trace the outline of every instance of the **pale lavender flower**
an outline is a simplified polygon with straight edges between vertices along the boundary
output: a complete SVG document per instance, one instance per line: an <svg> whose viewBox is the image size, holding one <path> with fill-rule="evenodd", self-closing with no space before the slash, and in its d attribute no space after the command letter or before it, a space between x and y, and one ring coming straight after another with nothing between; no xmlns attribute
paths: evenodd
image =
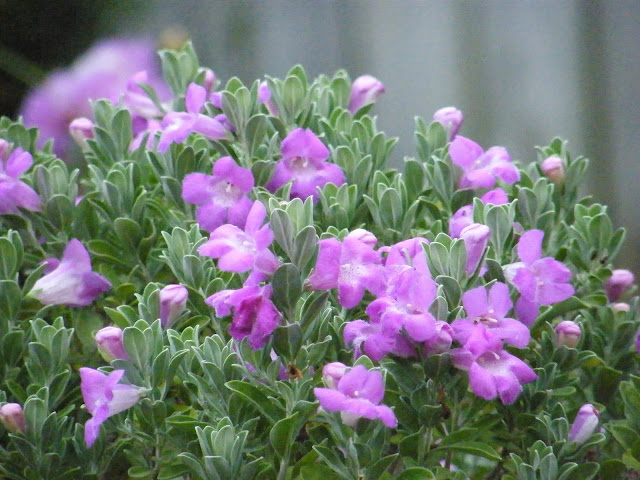
<svg viewBox="0 0 640 480"><path fill-rule="evenodd" d="M253 203L246 195L254 188L254 177L250 170L237 165L231 157L222 157L216 161L213 167L213 176L197 173L190 173L183 179L182 197L186 202L198 205L196 212L196 218L201 228L212 233L217 228L226 223L240 227L244 226Z"/></svg>
<svg viewBox="0 0 640 480"><path fill-rule="evenodd" d="M170 284L161 289L159 293L160 315L161 326L164 328L169 328L180 316L184 312L188 298L188 289L182 285L176 284Z"/></svg>
<svg viewBox="0 0 640 480"><path fill-rule="evenodd" d="M615 303L611 305L611 309L615 312L629 312L630 310L630 306L628 303L622 302L618 302L620 303Z"/></svg>
<svg viewBox="0 0 640 480"><path fill-rule="evenodd" d="M153 43L143 39L110 39L98 43L77 59L71 67L54 71L45 81L29 93L22 104L20 113L23 117L25 125L39 127L38 147L42 148L47 140L54 138L54 150L56 154L63 155L72 142L68 132L69 120L79 117L92 117L92 111L89 100L104 98L116 103L132 75L141 70L149 71L148 83L163 95L168 90L161 77Z"/></svg>
<svg viewBox="0 0 640 480"><path fill-rule="evenodd" d="M86 306L93 302L99 294L110 289L111 285L104 277L92 271L90 256L85 248L79 240L73 239L67 244L60 263L54 270L40 278L35 284L28 295L37 299L45 305L65 305L75 307Z"/></svg>
<svg viewBox="0 0 640 480"><path fill-rule="evenodd" d="M599 422L599 411L591 404L584 404L579 410L569 432L568 437L569 442L573 442L579 445L583 444L595 431Z"/></svg>
<svg viewBox="0 0 640 480"><path fill-rule="evenodd" d="M487 400L491 400L499 396L503 404L510 404L514 402L522 390L522 384L531 382L537 379L535 372L525 363L517 357L510 354L505 350L498 348L485 352L478 356L464 348L451 350L453 365L469 372L470 387L474 394Z"/></svg>
<svg viewBox="0 0 640 480"><path fill-rule="evenodd" d="M170 112L165 115L162 121L163 130L159 140L157 148L159 152L165 152L171 143L181 143L192 133L199 133L212 140L218 140L226 138L228 134L228 130L218 121L206 115L200 113L206 101L206 92L205 88L192 82L188 87L185 98L186 112Z"/></svg>
<svg viewBox="0 0 640 480"><path fill-rule="evenodd" d="M18 178L31 167L33 163L33 159L30 153L25 151L21 147L15 148L9 155L9 144L4 140L0 138L0 215L9 214L20 214L20 208L32 211L41 211L41 200L37 193L29 186Z"/></svg>
<svg viewBox="0 0 640 480"><path fill-rule="evenodd" d="M253 285L236 290L225 290L217 293L206 299L206 303L214 308L217 316L221 317L233 314L232 322L229 328L230 335L237 340L247 338L249 346L255 350L262 348L268 341L270 336L280 322L282 316L271 300L272 289L270 285L263 286Z"/></svg>
<svg viewBox="0 0 640 480"><path fill-rule="evenodd" d="M578 344L582 334L582 332L579 325L572 321L566 320L557 324L554 330L556 335L556 344L559 346L566 346L574 349Z"/></svg>
<svg viewBox="0 0 640 480"><path fill-rule="evenodd" d="M26 433L26 425L24 413L22 406L17 403L6 403L0 407L0 421L9 432L16 433Z"/></svg>
<svg viewBox="0 0 640 480"><path fill-rule="evenodd" d="M624 269L617 269L612 272L611 276L605 283L605 289L610 302L616 302L622 295L635 281L635 277L631 271Z"/></svg>
<svg viewBox="0 0 640 480"><path fill-rule="evenodd" d="M459 134L451 143L449 147L449 154L454 164L460 166L464 172L459 184L459 188L490 188L494 186L497 178L509 184L514 183L520 179L520 174L517 168L511 163L509 154L504 147L495 146L490 148L485 152L477 143Z"/></svg>
<svg viewBox="0 0 640 480"><path fill-rule="evenodd" d="M382 95L385 91L385 86L376 78L370 75L364 75L355 79L352 85L349 102L348 110L353 114L365 106L375 103L381 94Z"/></svg>
<svg viewBox="0 0 640 480"><path fill-rule="evenodd" d="M378 296L385 292L384 270L381 264L380 254L368 245L358 239L347 236L341 244L335 237L318 241L319 251L316 266L308 281L312 290L338 289L338 299L341 305L346 308L353 308L360 302L366 289Z"/></svg>
<svg viewBox="0 0 640 480"><path fill-rule="evenodd" d="M540 230L529 230L523 234L518 243L517 250L521 262L508 265L504 267L505 277L516 286L521 295L516 304L516 313L525 325L529 326L536 320L540 305L550 305L565 300L574 294L575 290L569 282L571 278L571 272L564 264L550 257L542 257L542 245L544 232Z"/></svg>
<svg viewBox="0 0 640 480"><path fill-rule="evenodd" d="M322 187L328 183L332 183L339 186L345 183L345 175L338 165L326 162L330 152L318 137L309 129L296 128L282 141L281 148L282 158L277 162L273 175L266 187L269 191L274 192L287 183L292 181L291 192L291 197L305 199L311 195L315 201L319 198L318 187Z"/></svg>
<svg viewBox="0 0 640 480"><path fill-rule="evenodd" d="M473 205L469 204L458 209L453 215L449 224L449 236L453 238L459 238L462 230L473 223ZM500 205L508 203L508 197L502 188L496 188L486 193L481 197L481 201L486 204Z"/></svg>
<svg viewBox="0 0 640 480"><path fill-rule="evenodd" d="M484 326L489 334L517 348L524 348L530 343L530 330L521 322L506 316L513 306L508 288L505 284L497 282L488 290L483 286L477 287L464 293L462 301L467 317L455 320L451 325L455 333L455 339L476 356L490 349L490 343L475 342L468 344L478 326Z"/></svg>
<svg viewBox="0 0 640 480"><path fill-rule="evenodd" d="M69 125L69 132L71 136L77 144L83 151L87 151L89 148L87 140L95 138L93 131L94 125L93 121L85 117L80 117L73 120Z"/></svg>
<svg viewBox="0 0 640 480"><path fill-rule="evenodd" d="M266 207L259 201L255 201L247 217L244 232L234 225L228 224L222 225L212 232L209 240L199 247L198 252L202 255L219 259L218 266L221 270L236 273L242 273L253 269L252 278L256 283L263 280L269 275L273 274L279 265L277 258L268 248L274 240L274 235L269 224L263 225L266 214Z"/></svg>
<svg viewBox="0 0 640 480"><path fill-rule="evenodd" d="M559 185L563 185L565 178L565 170L564 163L563 159L557 156L550 156L544 160L541 164L541 169L544 175L551 180L554 184Z"/></svg>
<svg viewBox="0 0 640 480"><path fill-rule="evenodd" d="M314 393L324 411L341 412L342 421L347 425L354 426L359 418L380 419L388 428L395 428L398 423L394 413L387 405L379 405L384 396L384 385L382 374L377 370L368 371L363 365L358 365L345 374L338 383L337 389L325 388L314 388Z"/></svg>
<svg viewBox="0 0 640 480"><path fill-rule="evenodd" d="M463 113L455 107L451 106L438 109L433 116L433 120L441 123L448 133L449 141L453 140L456 136L463 123L464 119Z"/></svg>
<svg viewBox="0 0 640 480"><path fill-rule="evenodd" d="M100 426L106 419L131 407L137 403L141 396L141 388L131 385L120 384L119 382L124 374L124 370L115 370L107 375L94 369L84 367L79 369L81 380L81 390L85 405L92 417L85 425L85 442L88 448L92 446L99 434Z"/></svg>
<svg viewBox="0 0 640 480"><path fill-rule="evenodd" d="M114 326L109 326L103 328L96 333L95 339L99 353L101 354L105 361L110 362L115 359L120 359L129 360L130 358L125 349L123 343L123 331L121 328Z"/></svg>
<svg viewBox="0 0 640 480"><path fill-rule="evenodd" d="M478 223L474 223L462 229L460 233L460 238L464 241L467 254L467 258L465 270L468 275L472 275L477 269L481 261L488 244L491 234L489 227Z"/></svg>
<svg viewBox="0 0 640 480"><path fill-rule="evenodd" d="M327 387L332 389L336 389L338 383L347 371L348 371L349 367L340 362L333 362L326 364L323 368L322 373L324 382Z"/></svg>

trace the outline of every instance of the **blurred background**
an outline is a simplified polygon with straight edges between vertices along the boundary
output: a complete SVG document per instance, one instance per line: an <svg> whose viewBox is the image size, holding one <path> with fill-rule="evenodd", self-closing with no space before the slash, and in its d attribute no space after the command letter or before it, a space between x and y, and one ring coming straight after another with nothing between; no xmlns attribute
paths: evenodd
<svg viewBox="0 0 640 480"><path fill-rule="evenodd" d="M24 94L53 68L67 66L98 39L117 36L153 38L160 45L186 36L192 39L203 65L212 68L223 82L233 75L249 83L265 74L282 77L295 63L302 63L310 77L344 68L353 78L368 72L384 82L388 90L375 107L379 128L401 139L393 155L394 166L400 166L404 156L413 156L413 116L429 117L441 106L454 105L466 114L462 133L486 147L504 145L515 160L526 162L536 159L535 145L547 145L554 136L566 138L573 156L586 155L592 160L586 191L610 207L615 226L627 227L627 242L617 264L640 274L640 2L635 0L442 1L438 0L411 1L355 0L340 2L277 0L206 1L202 0L87 1L1 0L0 5L0 115L17 116Z"/></svg>

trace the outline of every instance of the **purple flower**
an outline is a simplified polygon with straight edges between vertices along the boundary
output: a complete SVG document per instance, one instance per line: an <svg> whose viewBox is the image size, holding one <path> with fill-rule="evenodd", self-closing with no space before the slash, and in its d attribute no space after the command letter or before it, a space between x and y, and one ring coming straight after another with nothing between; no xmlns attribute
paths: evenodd
<svg viewBox="0 0 640 480"><path fill-rule="evenodd" d="M124 374L124 370L115 370L108 375L93 369L84 367L79 369L81 380L81 390L85 405L92 418L85 424L85 442L88 448L92 446L99 434L100 426L106 419L131 407L137 403L141 396L141 388L131 385L118 384Z"/></svg>
<svg viewBox="0 0 640 480"><path fill-rule="evenodd" d="M473 205L469 204L458 209L453 215L449 224L449 236L453 238L459 238L462 230L473 223ZM481 197L481 201L486 204L502 205L508 203L508 197L502 188L497 188L488 192Z"/></svg>
<svg viewBox="0 0 640 480"><path fill-rule="evenodd" d="M460 234L460 238L464 241L467 254L467 258L465 270L468 275L472 275L477 269L487 246L491 235L490 229L485 225L474 223L461 230Z"/></svg>
<svg viewBox="0 0 640 480"><path fill-rule="evenodd" d="M20 208L32 211L41 211L41 200L37 193L29 186L25 183L19 180L19 177L31 167L33 163L31 154L18 147L9 154L9 144L4 140L0 139L0 215L9 214L20 214Z"/></svg>
<svg viewBox="0 0 640 480"><path fill-rule="evenodd" d="M144 120L141 116L136 118L143 120L144 126L135 136L130 145L129 151L134 151L139 148L143 140L145 140L145 147L148 149L153 149L155 142L155 133L162 131L162 125L160 121L153 119Z"/></svg>
<svg viewBox="0 0 640 480"><path fill-rule="evenodd" d="M185 100L186 108L187 112L170 112L165 115L162 121L163 130L159 140L157 148L159 152L165 152L171 143L181 143L192 133L199 133L210 139L215 140L226 138L228 131L220 122L206 115L200 113L205 103L207 94L205 88L194 83L190 83L187 90Z"/></svg>
<svg viewBox="0 0 640 480"><path fill-rule="evenodd" d="M42 148L47 140L51 138L55 139L54 150L57 155L64 155L71 142L68 132L69 120L79 117L92 117L92 112L89 100L104 98L117 102L131 76L142 69L149 72L149 83L160 91L162 96L168 89L162 80L153 42L141 39L110 39L96 44L83 55L68 69L54 71L43 83L30 92L23 102L20 113L23 117L25 125L39 127L38 147Z"/></svg>
<svg viewBox="0 0 640 480"><path fill-rule="evenodd" d="M279 112L277 107L271 98L271 92L266 81L264 81L259 84L258 93L258 101L266 106L268 113L273 116L278 116Z"/></svg>
<svg viewBox="0 0 640 480"><path fill-rule="evenodd" d="M353 308L360 302L366 290L378 295L384 293L385 287L384 273L379 252L374 251L368 244L347 235L341 244L335 237L318 241L319 249L316 267L308 281L312 290L319 290L337 288L339 303L346 308Z"/></svg>
<svg viewBox="0 0 640 480"><path fill-rule="evenodd" d="M375 103L381 94L382 95L385 91L385 86L376 78L370 75L364 75L355 79L352 85L348 109L352 114L355 113L362 108L368 105Z"/></svg>
<svg viewBox="0 0 640 480"><path fill-rule="evenodd" d="M0 421L9 432L16 433L20 433L24 434L26 431L26 425L24 413L22 406L17 403L6 403L0 407Z"/></svg>
<svg viewBox="0 0 640 480"><path fill-rule="evenodd" d="M125 349L123 343L123 331L121 328L114 326L109 326L103 328L96 333L95 338L98 350L107 363L115 359L120 359L129 360L130 358Z"/></svg>
<svg viewBox="0 0 640 480"><path fill-rule="evenodd" d="M545 176L551 180L554 184L559 185L563 185L565 178L565 171L564 162L561 157L555 156L550 156L544 160L541 164L541 169Z"/></svg>
<svg viewBox="0 0 640 480"><path fill-rule="evenodd" d="M345 176L339 166L326 162L330 152L315 134L309 129L296 128L282 141L281 148L282 158L276 164L273 176L266 187L269 191L274 192L288 182L293 181L291 188L291 197L305 199L311 195L316 201L319 196L317 188L322 187L328 183L332 183L339 186L345 183Z"/></svg>
<svg viewBox="0 0 640 480"><path fill-rule="evenodd" d="M337 389L338 382L340 381L345 374L349 368L342 363L338 362L332 362L324 366L322 372L324 382L327 387L333 389Z"/></svg>
<svg viewBox="0 0 640 480"><path fill-rule="evenodd" d="M196 218L201 227L208 232L212 232L225 223L229 223L238 227L244 226L248 215L253 203L247 196L254 186L254 179L250 169L239 167L231 157L222 157L216 161L213 167L213 176L197 173L191 173L186 176L183 181L182 197L186 202L199 205L196 211Z"/></svg>
<svg viewBox="0 0 640 480"><path fill-rule="evenodd" d="M448 132L449 141L453 140L456 136L464 120L463 112L452 106L439 109L433 114L433 120L441 123Z"/></svg>
<svg viewBox="0 0 640 480"><path fill-rule="evenodd" d="M635 279L633 273L625 269L617 269L612 272L611 276L605 283L605 288L609 301L613 302L617 301L628 288L634 283Z"/></svg>
<svg viewBox="0 0 640 480"><path fill-rule="evenodd" d="M134 74L128 79L123 97L123 105L135 116L140 117L145 119L149 119L161 116L163 113L156 105L141 86L140 84L150 84L150 79L147 71L143 70Z"/></svg>
<svg viewBox="0 0 640 480"><path fill-rule="evenodd" d="M282 316L271 300L271 285L262 286L253 285L244 287L238 290L225 290L217 293L206 299L206 303L214 308L217 316L221 317L233 314L232 322L228 331L234 339L239 340L247 338L249 346L255 350L262 348L268 341L269 337L280 322Z"/></svg>
<svg viewBox="0 0 640 480"><path fill-rule="evenodd" d="M518 348L524 348L530 343L530 330L521 322L505 316L513 306L507 286L502 283L495 283L488 292L484 286L477 287L464 293L462 301L468 317L455 320L451 325L455 333L455 339L473 354L478 355L490 349L489 343L476 341L468 343L470 339L474 339L476 330L479 326L483 326L491 337L495 337Z"/></svg>
<svg viewBox="0 0 640 480"><path fill-rule="evenodd" d="M550 257L542 257L542 243L545 232L538 230L529 230L522 235L517 246L518 255L521 261L504 267L506 278L515 285L521 295L516 304L516 313L525 325L529 326L535 321L540 305L550 305L565 300L573 295L575 291L572 285L568 283L571 278L571 272L564 264Z"/></svg>
<svg viewBox="0 0 640 480"><path fill-rule="evenodd" d="M278 266L278 260L268 248L273 241L274 235L268 224L263 225L266 214L266 207L259 201L255 201L249 212L245 226L244 232L234 225L226 224L219 227L213 231L208 241L198 248L198 252L202 255L219 259L218 266L221 270L230 272L241 273L246 272L253 268L252 280L259 282L275 272Z"/></svg>
<svg viewBox="0 0 640 480"><path fill-rule="evenodd" d="M522 384L531 382L537 379L535 372L523 361L504 350L497 348L485 352L477 356L465 348L451 350L453 363L456 367L469 372L470 387L474 394L487 400L491 400L499 396L503 404L510 404L514 402L522 390Z"/></svg>
<svg viewBox="0 0 640 480"><path fill-rule="evenodd" d="M405 336L400 333L393 333L383 332L383 326L377 319L372 319L371 323L363 320L355 320L348 323L345 327L343 332L345 345L350 346L354 351L354 359L360 357L363 353L375 361L379 361L386 355L391 354L402 357L410 357L415 355L415 347Z"/></svg>
<svg viewBox="0 0 640 480"><path fill-rule="evenodd" d="M423 237L415 237L413 238L401 241L389 247L383 247L379 250L382 252L387 251L388 253L384 262L385 266L388 267L399 265L408 265L413 266L415 262L426 257L424 251L423 244L430 244L429 240Z"/></svg>
<svg viewBox="0 0 640 480"><path fill-rule="evenodd" d="M435 335L423 342L423 355L434 355L444 353L449 351L455 335L453 328L449 323L442 321L435 321Z"/></svg>
<svg viewBox="0 0 640 480"><path fill-rule="evenodd" d="M93 131L94 125L93 121L85 117L80 117L73 120L69 125L69 133L74 140L83 151L87 151L89 148L87 141L89 139L93 139L94 135Z"/></svg>
<svg viewBox="0 0 640 480"><path fill-rule="evenodd" d="M556 325L555 329L556 339L556 344L559 346L566 346L574 349L578 344L582 334L582 332L579 325L572 321L566 320Z"/></svg>
<svg viewBox="0 0 640 480"><path fill-rule="evenodd" d="M449 154L454 164L460 166L464 172L459 184L459 188L493 188L497 177L510 185L520 179L520 174L518 170L510 161L510 157L505 148L496 146L489 149L485 152L477 143L465 137L458 135L451 143L449 147Z"/></svg>
<svg viewBox="0 0 640 480"><path fill-rule="evenodd" d="M188 291L186 287L178 284L172 284L166 286L160 290L159 294L160 312L160 320L163 328L169 328L180 316L184 312L188 298Z"/></svg>
<svg viewBox="0 0 640 480"><path fill-rule="evenodd" d="M599 419L599 411L591 404L584 404L579 410L569 432L568 437L569 442L574 442L581 446L595 431L598 425Z"/></svg>
<svg viewBox="0 0 640 480"><path fill-rule="evenodd" d="M91 262L88 252L79 240L73 239L67 244L60 263L54 270L40 278L34 285L29 295L37 299L45 305L65 305L75 307L86 306L93 302L99 294L110 289L111 285L104 277L92 271Z"/></svg>
<svg viewBox="0 0 640 480"><path fill-rule="evenodd" d="M337 389L323 388L314 388L314 393L323 409L334 412L341 412L342 421L347 425L354 426L359 418L379 419L390 428L395 428L398 423L394 413L387 405L379 405L384 396L384 386L382 375L379 371L368 371L363 365L358 365L343 376L338 383Z"/></svg>

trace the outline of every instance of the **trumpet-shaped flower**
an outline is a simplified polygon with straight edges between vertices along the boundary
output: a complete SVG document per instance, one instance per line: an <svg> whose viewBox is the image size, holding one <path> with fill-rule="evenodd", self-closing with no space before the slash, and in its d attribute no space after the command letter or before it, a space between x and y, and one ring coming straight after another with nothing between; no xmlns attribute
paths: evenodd
<svg viewBox="0 0 640 480"><path fill-rule="evenodd" d="M309 129L298 128L294 130L282 141L281 148L282 158L277 163L273 175L266 187L272 193L290 181L293 181L291 188L291 196L304 199L310 196L317 200L319 196L317 188L322 187L328 183L332 183L338 186L345 183L345 175L338 165L326 162L330 152L315 134Z"/></svg>
<svg viewBox="0 0 640 480"><path fill-rule="evenodd" d="M271 300L271 294L272 290L270 285L263 286L254 285L235 290L225 290L217 293L206 299L206 303L214 308L217 316L221 317L233 314L232 322L229 328L229 332L234 339L239 340L246 338L251 348L255 350L262 348L266 343L280 321L281 315Z"/></svg>
<svg viewBox="0 0 640 480"><path fill-rule="evenodd" d="M449 224L449 236L453 238L459 238L462 230L473 223L473 205L469 204L458 209L453 215ZM481 197L481 201L486 204L500 205L508 203L508 197L505 191L499 187L486 193Z"/></svg>
<svg viewBox="0 0 640 480"><path fill-rule="evenodd" d="M199 254L219 259L218 266L221 270L230 272L241 273L254 269L252 278L256 283L263 280L269 275L274 273L278 265L278 260L268 248L275 238L269 224L263 225L266 214L266 207L259 201L255 201L247 217L244 232L234 225L226 224L219 227L212 232L209 240L199 247Z"/></svg>
<svg viewBox="0 0 640 480"><path fill-rule="evenodd" d="M54 270L40 278L34 285L29 295L37 299L45 305L65 305L74 307L87 306L101 293L110 289L111 285L104 277L92 271L91 261L88 252L79 240L73 238L67 245L60 262Z"/></svg>
<svg viewBox="0 0 640 480"><path fill-rule="evenodd" d="M495 146L490 148L485 152L477 143L465 137L458 135L451 143L449 147L449 153L454 164L460 166L464 172L459 184L459 188L493 188L497 177L506 183L511 184L519 180L520 176L518 169L511 163L509 154L504 147Z"/></svg>
<svg viewBox="0 0 640 480"><path fill-rule="evenodd" d="M99 434L101 424L109 417L128 409L137 403L141 396L141 388L131 385L120 384L119 382L124 374L124 370L115 370L107 375L97 370L85 367L79 369L81 380L81 390L85 405L92 417L85 425L85 442L88 448L92 446Z"/></svg>
<svg viewBox="0 0 640 480"><path fill-rule="evenodd" d="M0 139L0 215L7 214L18 214L21 208L32 211L41 211L41 201L39 196L33 189L23 182L18 178L31 167L34 162L30 153L25 151L21 148L16 148L9 155L9 144L4 140Z"/></svg>
<svg viewBox="0 0 640 480"><path fill-rule="evenodd" d="M314 388L314 393L324 411L341 412L341 416L344 423L350 426L354 426L359 418L380 419L388 428L395 428L398 422L394 413L387 405L379 405L384 396L384 385L382 374L378 371L369 371L361 364L348 371L339 381L336 389L326 388Z"/></svg>
<svg viewBox="0 0 640 480"><path fill-rule="evenodd" d="M544 232L540 230L529 230L523 234L519 241L517 248L518 255L521 261L504 267L506 278L515 285L521 295L516 304L516 313L523 323L528 326L532 324L537 316L540 305L550 305L565 300L571 296L575 291L572 285L568 283L571 278L571 272L564 264L550 257L542 257L542 244Z"/></svg>
<svg viewBox="0 0 640 480"><path fill-rule="evenodd" d="M228 132L227 128L217 120L206 115L200 113L205 103L207 94L205 88L192 82L188 87L185 99L186 108L187 112L170 112L165 115L162 121L163 130L157 146L159 152L165 152L171 143L181 143L192 133L199 133L210 139L215 140L223 139L227 136Z"/></svg>
<svg viewBox="0 0 640 480"><path fill-rule="evenodd" d="M183 181L182 197L186 202L198 205L196 212L196 218L201 228L212 233L217 228L226 223L239 227L243 227L253 203L247 196L254 186L254 179L250 169L239 167L231 157L222 157L216 161L213 167L213 176L197 173L191 173L186 176Z"/></svg>

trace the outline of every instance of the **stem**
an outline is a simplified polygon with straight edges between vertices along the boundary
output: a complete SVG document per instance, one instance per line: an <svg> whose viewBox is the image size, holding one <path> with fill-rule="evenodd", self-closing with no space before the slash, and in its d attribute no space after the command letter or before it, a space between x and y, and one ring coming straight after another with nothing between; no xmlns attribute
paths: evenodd
<svg viewBox="0 0 640 480"><path fill-rule="evenodd" d="M290 451L290 446L288 446L285 451L285 454L282 459L280 465L280 467L278 475L277 480L286 480L289 463Z"/></svg>

